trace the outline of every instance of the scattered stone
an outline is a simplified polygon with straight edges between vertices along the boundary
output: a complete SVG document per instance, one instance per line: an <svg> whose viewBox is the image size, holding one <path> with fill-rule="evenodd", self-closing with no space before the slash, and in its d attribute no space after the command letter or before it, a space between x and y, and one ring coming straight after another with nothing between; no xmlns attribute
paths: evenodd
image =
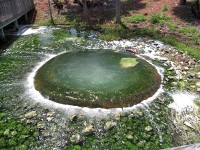
<svg viewBox="0 0 200 150"><path fill-rule="evenodd" d="M115 120L119 121L121 117L120 113L118 113L114 115Z"/></svg>
<svg viewBox="0 0 200 150"><path fill-rule="evenodd" d="M45 123L41 122L40 121L37 125L37 128L40 129L44 129L45 127Z"/></svg>
<svg viewBox="0 0 200 150"><path fill-rule="evenodd" d="M70 141L74 144L78 144L82 142L82 138L81 138L80 134L74 134L76 135L72 135L70 139Z"/></svg>
<svg viewBox="0 0 200 150"><path fill-rule="evenodd" d="M94 128L93 125L89 124L91 125L89 125L84 129L83 129L82 133L85 134L90 134L94 132Z"/></svg>
<svg viewBox="0 0 200 150"><path fill-rule="evenodd" d="M199 71L196 75L196 78L199 79L200 79L200 73Z"/></svg>
<svg viewBox="0 0 200 150"><path fill-rule="evenodd" d="M160 57L159 60L162 61L167 61L169 59L165 57Z"/></svg>
<svg viewBox="0 0 200 150"><path fill-rule="evenodd" d="M51 121L53 118L54 117L47 117L47 121Z"/></svg>
<svg viewBox="0 0 200 150"><path fill-rule="evenodd" d="M32 111L30 112L29 112L25 114L25 118L32 118L36 116L37 116L37 115L36 111Z"/></svg>
<svg viewBox="0 0 200 150"><path fill-rule="evenodd" d="M172 86L177 86L179 84L176 82L172 82Z"/></svg>
<svg viewBox="0 0 200 150"><path fill-rule="evenodd" d="M69 117L70 121L76 121L78 119L77 115L73 114L75 115L72 115Z"/></svg>
<svg viewBox="0 0 200 150"><path fill-rule="evenodd" d="M186 126L193 129L192 125L190 123L186 121L184 123L185 127Z"/></svg>
<svg viewBox="0 0 200 150"><path fill-rule="evenodd" d="M135 138L131 135L129 134L125 136L127 137L126 138L129 140L133 140Z"/></svg>
<svg viewBox="0 0 200 150"><path fill-rule="evenodd" d="M153 130L154 129L150 126L146 126L145 129L145 131L149 132Z"/></svg>
<svg viewBox="0 0 200 150"><path fill-rule="evenodd" d="M196 86L200 87L200 82L198 82L197 81Z"/></svg>
<svg viewBox="0 0 200 150"><path fill-rule="evenodd" d="M136 145L139 147L144 147L146 143L146 142L147 141L143 140L141 141Z"/></svg>
<svg viewBox="0 0 200 150"><path fill-rule="evenodd" d="M47 115L48 117L52 117L54 114L54 112L48 112Z"/></svg>
<svg viewBox="0 0 200 150"><path fill-rule="evenodd" d="M104 127L105 130L109 130L116 126L117 125L116 122L110 121L106 122L106 123Z"/></svg>

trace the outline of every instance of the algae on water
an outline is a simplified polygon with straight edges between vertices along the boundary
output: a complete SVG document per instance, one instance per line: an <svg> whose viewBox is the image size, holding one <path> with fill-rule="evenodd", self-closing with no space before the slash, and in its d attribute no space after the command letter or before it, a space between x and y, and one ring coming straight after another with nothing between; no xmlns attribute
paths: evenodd
<svg viewBox="0 0 200 150"><path fill-rule="evenodd" d="M138 63L137 58L123 58L120 60L120 64L122 68L126 68L135 67Z"/></svg>

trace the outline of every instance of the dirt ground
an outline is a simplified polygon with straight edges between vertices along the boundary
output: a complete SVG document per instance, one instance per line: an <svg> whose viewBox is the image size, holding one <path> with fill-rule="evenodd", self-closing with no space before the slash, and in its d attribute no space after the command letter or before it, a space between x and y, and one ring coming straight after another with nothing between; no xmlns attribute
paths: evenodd
<svg viewBox="0 0 200 150"><path fill-rule="evenodd" d="M175 22L179 24L185 24L190 23L193 25L198 25L200 22L199 20L195 18L191 11L191 7L190 3L195 0L188 0L188 1L187 5L179 5L179 0L121 0L121 15L131 15L137 13L143 14L148 17L155 13L160 13L165 6L167 9L166 14L172 17ZM90 18L92 22L104 23L106 22L113 21L113 20L115 13L114 1L112 0L108 3L104 3L104 5L98 6L91 8L89 8ZM63 8L58 15L58 9L54 7L53 0L49 0L51 1L51 7L53 11L53 15L57 20L61 20L62 21L69 18L65 17L71 15L77 15L75 16L81 17L82 11L82 7L77 4L73 3L73 0L68 0L68 3L63 5L65 6ZM36 5L36 14L35 23L46 20L48 20L50 17L49 18L48 0L34 0Z"/></svg>

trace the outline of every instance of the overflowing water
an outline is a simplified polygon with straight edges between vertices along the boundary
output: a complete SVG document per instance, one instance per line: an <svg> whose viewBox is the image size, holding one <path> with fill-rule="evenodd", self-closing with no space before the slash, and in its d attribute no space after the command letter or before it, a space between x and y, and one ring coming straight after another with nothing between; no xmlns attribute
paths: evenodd
<svg viewBox="0 0 200 150"><path fill-rule="evenodd" d="M139 38L128 40L106 42L98 39L98 34L93 31L85 32L74 29L62 29L41 27L37 29L30 29L26 32L5 50L6 52L0 56L0 112L0 119L5 110L7 111L20 121L24 122L30 129L30 134L33 129L29 126L35 126L39 130L39 134L33 133L37 140L37 146L33 145L27 145L31 149L42 149L53 148L61 149L66 147L70 149L77 148L82 145L83 149L89 149L92 144L96 149L101 148L107 149L111 147L114 149L117 147L123 149L132 149L136 148L143 149L159 149L169 147L171 143L170 138L171 135L167 127L166 122L168 122L166 114L167 105L171 102L172 97L175 102L169 106L176 109L175 105L182 109L189 104L193 105L192 101L196 96L185 93L177 93L170 95L168 91L161 84L151 95L151 97L145 99L137 105L130 105L130 107L122 107L109 109L81 107L69 105L61 104L49 100L48 94L43 96L35 89L34 80L38 70L50 60L66 53L77 53L81 51L89 49L94 52L101 49L103 51L107 49L125 53L126 49L135 49L139 54L137 58L131 55L131 62L128 66L122 67L125 59L120 58L117 63L124 70L137 67L139 66L138 57L143 59L146 55L150 58L147 65L154 66L164 82L162 63L156 63L157 67L152 60L162 58L160 53L157 49L157 45L164 46L159 41L149 42L147 39ZM96 62L95 58L89 70L80 68L79 64L76 64L77 68L73 66L70 71L65 67L60 71L72 72L68 75L68 79L72 76L84 81L89 81L94 85L105 85L105 91L119 90L128 84L125 82L118 82L119 79L116 76L116 71L114 72L109 68L105 69L100 67L93 66ZM21 132L16 126L8 129L7 127L0 132L1 137L9 140L8 131L12 131L14 137L15 130L19 135L21 134L27 139L15 142L24 145L31 142L32 135L27 143L29 137L23 135L27 132ZM83 88L89 87L88 82L77 82L72 78L72 82L76 87L83 86ZM93 72L94 76L93 78L87 76L86 72L90 72L98 68L98 72ZM182 100L180 103L180 96L183 101L188 104L183 106ZM6 146L15 148L19 145L8 145ZM81 69L86 71L78 74ZM112 83L107 85L106 83L112 81ZM74 60L79 58L73 58L70 62ZM82 115L87 115L81 119ZM113 78L118 79L115 82ZM126 75L121 72L121 75ZM60 77L65 80L63 76Z"/></svg>

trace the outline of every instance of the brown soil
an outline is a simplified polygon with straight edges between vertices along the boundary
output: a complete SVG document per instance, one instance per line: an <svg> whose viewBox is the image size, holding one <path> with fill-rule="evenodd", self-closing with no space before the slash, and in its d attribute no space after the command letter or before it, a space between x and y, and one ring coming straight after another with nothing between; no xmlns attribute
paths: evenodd
<svg viewBox="0 0 200 150"><path fill-rule="evenodd" d="M179 0L121 0L121 15L130 16L136 13L144 14L146 17L150 17L153 13L158 13L162 14L162 8L167 7L165 14L171 17L173 21L177 26L179 28L186 26L192 26L196 28L198 33L200 30L200 20L196 18L192 13L191 8L191 4L193 0L187 0L187 5L179 5ZM113 23L115 15L115 5L114 1L106 4L108 5L92 7L94 8L89 8L89 12L90 24L105 23ZM63 9L58 14L58 9L54 7L52 0L51 1L51 6L53 13L54 18L58 21L63 22L67 21L69 18L66 16L74 16L82 18L82 7L77 4L73 4L73 0L68 0L68 3L64 5ZM161 33L166 34L174 35L178 37L183 41L187 40L191 40L191 38L182 34L178 32L178 29L174 31L170 30L166 25L158 25L152 24L147 21L142 23L126 24L128 28L143 27L147 27L151 26L160 31ZM35 23L36 23L50 19L48 5L48 0L35 0L36 6L36 14Z"/></svg>

